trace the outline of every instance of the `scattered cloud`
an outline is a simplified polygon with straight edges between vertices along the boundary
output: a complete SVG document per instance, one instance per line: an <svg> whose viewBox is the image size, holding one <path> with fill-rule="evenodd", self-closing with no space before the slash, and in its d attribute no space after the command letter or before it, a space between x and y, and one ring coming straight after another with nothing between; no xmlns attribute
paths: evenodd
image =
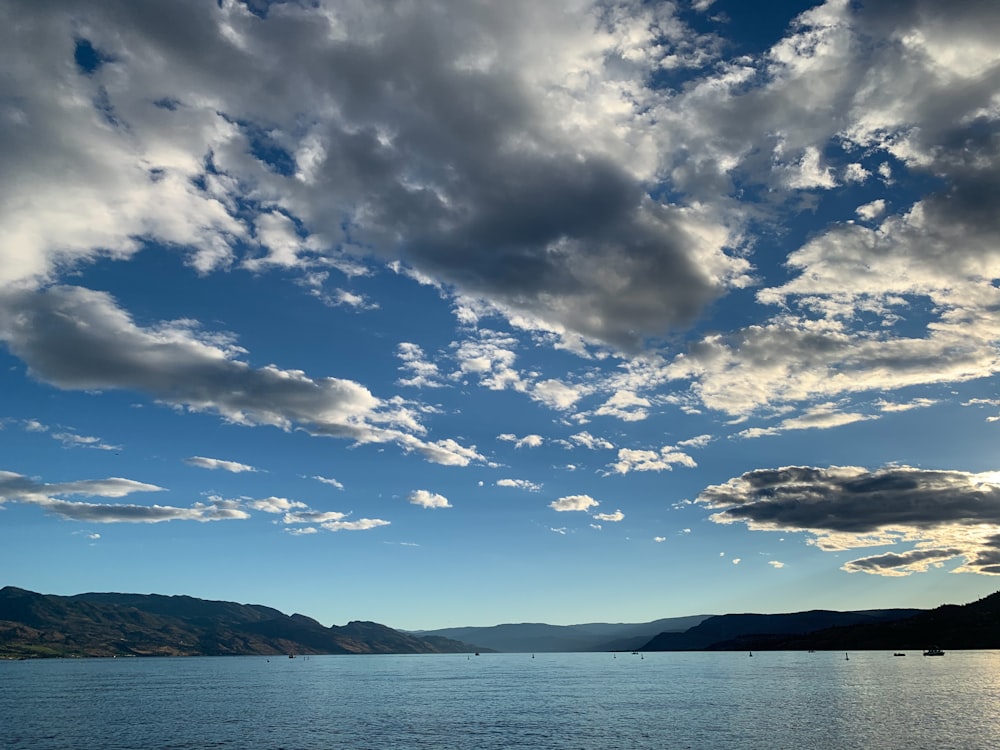
<svg viewBox="0 0 1000 750"><path fill-rule="evenodd" d="M83 447L107 451L117 451L121 450L121 446L108 444L99 438L91 436L85 436L70 432L51 433L52 438L58 441L65 447L70 448Z"/></svg>
<svg viewBox="0 0 1000 750"><path fill-rule="evenodd" d="M534 492L538 492L542 490L542 485L531 482L527 480L505 478L497 481L495 486L504 487L509 487Z"/></svg>
<svg viewBox="0 0 1000 750"><path fill-rule="evenodd" d="M247 507L268 513L275 514L282 514L287 513L296 509L306 509L308 506L304 503L298 501L294 501L284 498L271 496L267 498L255 500L250 500L246 502Z"/></svg>
<svg viewBox="0 0 1000 750"><path fill-rule="evenodd" d="M416 490L411 492L408 498L410 503L426 508L450 508L452 507L447 498L439 494L430 492L426 490Z"/></svg>
<svg viewBox="0 0 1000 750"><path fill-rule="evenodd" d="M581 495L575 495L565 496L556 500L549 504L549 507L559 512L576 511L586 511L593 507L595 507L600 504L589 495L583 494Z"/></svg>
<svg viewBox="0 0 1000 750"><path fill-rule="evenodd" d="M739 436L745 438L757 438L765 436L776 435L789 430L820 429L829 429L863 421L878 419L877 415L840 411L839 404L829 403L815 405L808 409L801 415L785 419L775 426L764 428L750 428L740 432ZM892 409L883 409L887 411Z"/></svg>
<svg viewBox="0 0 1000 750"><path fill-rule="evenodd" d="M594 514L592 517L596 520L604 522L619 522L624 520L625 516L623 512L617 509L614 513L602 513Z"/></svg>
<svg viewBox="0 0 1000 750"><path fill-rule="evenodd" d="M611 472L619 474L627 474L634 471L642 472L672 470L674 465L680 465L690 468L698 466L692 457L672 446L665 446L658 451L652 450L639 450L622 448L618 450L618 461L609 465Z"/></svg>
<svg viewBox="0 0 1000 750"><path fill-rule="evenodd" d="M518 439L514 434L505 433L498 436L498 440L509 442L513 442L518 449L524 447L533 448L540 447L544 442L544 438L540 435L530 434Z"/></svg>
<svg viewBox="0 0 1000 750"><path fill-rule="evenodd" d="M224 470L232 473L255 472L259 471L255 467L238 462L199 456L193 456L185 459L185 463L190 465L211 470Z"/></svg>
<svg viewBox="0 0 1000 750"><path fill-rule="evenodd" d="M614 449L614 444L606 439L593 436L589 431L582 431L571 435L569 439L572 443L585 448L593 450L601 449L610 450Z"/></svg>
<svg viewBox="0 0 1000 750"><path fill-rule="evenodd" d="M330 478L318 475L313 475L312 479L336 488L336 489L343 490L344 486L341 482L334 478Z"/></svg>

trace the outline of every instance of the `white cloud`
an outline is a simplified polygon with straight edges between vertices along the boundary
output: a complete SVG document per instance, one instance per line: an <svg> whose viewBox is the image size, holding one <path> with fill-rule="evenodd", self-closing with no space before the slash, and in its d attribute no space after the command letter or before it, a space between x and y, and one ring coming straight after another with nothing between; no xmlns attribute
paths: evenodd
<svg viewBox="0 0 1000 750"><path fill-rule="evenodd" d="M284 527L284 532L293 536L302 536L315 534L319 531L314 527Z"/></svg>
<svg viewBox="0 0 1000 750"><path fill-rule="evenodd" d="M563 411L568 409L578 402L580 398L591 390L587 387L580 385L570 385L554 379L549 379L534 384L530 391L532 398L537 400L552 408Z"/></svg>
<svg viewBox="0 0 1000 750"><path fill-rule="evenodd" d="M121 450L121 446L108 444L98 437L80 435L75 433L67 432L52 433L52 438L60 442L63 446L68 448L83 447L107 451L117 451Z"/></svg>
<svg viewBox="0 0 1000 750"><path fill-rule="evenodd" d="M767 563L776 569L780 569L785 567L785 563L775 560L771 560Z"/></svg>
<svg viewBox="0 0 1000 750"><path fill-rule="evenodd" d="M535 434L530 434L520 438L512 434L500 434L496 439L507 442L513 442L518 449L523 447L532 448L540 447L544 443L544 439L541 435Z"/></svg>
<svg viewBox="0 0 1000 750"><path fill-rule="evenodd" d="M440 387L444 385L437 365L427 360L426 355L421 347L411 342L403 342L397 345L397 356L403 363L399 370L409 371L410 376L397 380L399 385L417 387Z"/></svg>
<svg viewBox="0 0 1000 750"><path fill-rule="evenodd" d="M450 508L452 507L447 498L439 494L430 492L426 490L416 490L411 492L408 498L410 503L426 508Z"/></svg>
<svg viewBox="0 0 1000 750"><path fill-rule="evenodd" d="M653 541L657 543L661 543L665 542L668 538L661 536L654 536Z"/></svg>
<svg viewBox="0 0 1000 750"><path fill-rule="evenodd" d="M674 465L680 465L692 468L697 466L696 462L687 454L671 446L665 446L658 451L652 450L642 450L619 448L618 453L618 461L608 466L614 473L627 474L633 471L657 471L672 470Z"/></svg>
<svg viewBox="0 0 1000 750"><path fill-rule="evenodd" d="M858 216L868 221L872 221L882 215L886 209L886 203L884 199L878 199L858 207L855 211Z"/></svg>
<svg viewBox="0 0 1000 750"><path fill-rule="evenodd" d="M617 509L614 513L599 513L592 516L594 519L604 522L619 522L624 520L625 516L623 512Z"/></svg>
<svg viewBox="0 0 1000 750"><path fill-rule="evenodd" d="M611 416L626 421L640 421L648 418L648 409L651 405L648 399L641 397L630 391L624 390L618 390L593 412L598 416Z"/></svg>
<svg viewBox="0 0 1000 750"><path fill-rule="evenodd" d="M578 445L593 450L601 449L610 450L614 449L615 445L605 438L596 437L587 431L583 431L570 436L569 440Z"/></svg>
<svg viewBox="0 0 1000 750"><path fill-rule="evenodd" d="M775 435L788 430L817 429L828 429L858 422L878 419L878 416L852 412L839 411L839 405L832 403L816 404L800 415L783 420L778 425L765 428L750 428L740 432L738 436L746 438L755 438L771 435Z"/></svg>
<svg viewBox="0 0 1000 750"><path fill-rule="evenodd" d="M496 485L500 487L510 487L534 492L538 492L542 489L542 485L526 480L505 478L497 481Z"/></svg>
<svg viewBox="0 0 1000 750"><path fill-rule="evenodd" d="M336 489L343 490L344 486L341 482L334 478L330 478L318 475L315 475L311 477L313 479L327 485L335 487Z"/></svg>
<svg viewBox="0 0 1000 750"><path fill-rule="evenodd" d="M587 494L577 495L565 496L556 500L549 504L549 507L559 512L574 511L586 511L593 507L595 507L600 504Z"/></svg>
<svg viewBox="0 0 1000 750"><path fill-rule="evenodd" d="M185 463L190 465L211 470L224 470L232 473L253 472L259 471L255 467L238 462L213 458L198 456L193 456L185 459Z"/></svg>
<svg viewBox="0 0 1000 750"><path fill-rule="evenodd" d="M287 513L296 509L304 509L308 507L305 503L290 500L280 497L271 496L263 499L245 501L248 508L274 514L280 514Z"/></svg>
<svg viewBox="0 0 1000 750"><path fill-rule="evenodd" d="M363 518L353 521L347 521L337 520L327 521L320 524L323 529L334 532L346 530L349 531L360 531L369 530L385 526L390 525L389 521L381 519L376 519Z"/></svg>

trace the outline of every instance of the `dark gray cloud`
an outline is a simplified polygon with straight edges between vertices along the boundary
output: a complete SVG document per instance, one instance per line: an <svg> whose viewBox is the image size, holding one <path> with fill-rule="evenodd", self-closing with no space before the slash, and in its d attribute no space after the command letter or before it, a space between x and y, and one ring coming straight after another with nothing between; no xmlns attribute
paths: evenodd
<svg viewBox="0 0 1000 750"><path fill-rule="evenodd" d="M65 519L84 522L99 523L157 523L176 520L183 520L203 522L226 520L241 520L249 518L249 513L224 501L203 504L199 502L188 508L155 505L149 506L125 504L104 504L48 499L35 502L48 511Z"/></svg>
<svg viewBox="0 0 1000 750"><path fill-rule="evenodd" d="M12 80L18 116L6 124L18 147L0 158L8 175L33 170L32 190L70 196L66 211L95 205L99 189L130 207L75 235L48 228L31 236L39 258L17 270L22 275L51 273L51 263L107 253L131 254L142 235L196 248L192 261L202 270L232 262L237 242L256 243L245 214L277 209L300 220L316 239L309 252L339 257L342 247L401 261L462 292L486 298L505 311L531 315L549 325L626 347L687 324L749 269L745 260L725 253L729 231L710 211L660 204L647 195L657 179L657 153L644 110L656 95L645 84L662 58L690 45L693 38L672 15L672 6L560 7L514 0L502 7L461 2L272 4L263 20L240 4L166 0L138 4L114 0L11 7L5 20L28 29L33 50ZM96 130L80 110L68 118L63 100L40 94L57 84L88 98L98 91L116 119ZM63 172L87 171L91 183L58 182L58 164L42 156L67 138L58 128L73 128ZM103 63L85 75L70 65L42 65L44 59L72 61L74 40L85 39ZM136 167L136 146L155 180ZM102 165L86 161L95 150L104 154ZM160 206L185 207L168 215ZM47 131L29 126L46 119Z"/></svg>
<svg viewBox="0 0 1000 750"><path fill-rule="evenodd" d="M718 523L745 523L750 529L796 531L811 534L816 545L829 551L917 542L916 548L902 553L893 552L851 561L844 566L845 570L896 575L926 568L929 564L961 555L967 560L962 569L995 573L998 532L1000 528L1000 473L978 474L894 466L872 471L854 467L789 467L755 470L704 490L696 501L718 511L711 518Z"/></svg>
<svg viewBox="0 0 1000 750"><path fill-rule="evenodd" d="M123 478L115 477L97 480L81 480L58 483L43 483L31 478L12 472L0 471L0 502L13 501L33 502L65 495L80 495L100 497L122 497L135 492L153 492L164 491L162 487Z"/></svg>
<svg viewBox="0 0 1000 750"><path fill-rule="evenodd" d="M67 495L81 495L96 497L116 498L139 492L160 492L165 488L119 477L95 480L80 480L58 483L46 483L12 472L0 471L0 502L19 502L38 506L55 515L71 520L99 523L155 523L174 520L214 521L219 520L238 520L248 518L249 514L235 502L214 498L208 503L196 503L188 508L168 506L74 501L63 499Z"/></svg>
<svg viewBox="0 0 1000 750"><path fill-rule="evenodd" d="M946 523L977 524L981 523L1000 524L1000 483L987 484L977 475L953 471L935 471L904 467L890 467L871 472L851 467L812 468L791 466L778 469L755 470L721 485L709 487L699 495L698 502L720 510L721 517L783 528L811 529L860 534L893 527L931 528Z"/></svg>
<svg viewBox="0 0 1000 750"><path fill-rule="evenodd" d="M416 451L435 463L463 465L481 458L477 452L450 439L430 442L418 436L424 429L405 406L384 404L359 383L331 377L312 379L300 371L282 370L273 366L255 369L236 358L242 351L224 336L213 336L200 331L189 322L180 321L142 329L107 294L77 287L57 286L41 291L8 291L0 294L0 336L37 378L65 389L129 389L142 392L166 403L217 414L238 424L304 428L314 434L352 439L358 442L396 442L408 451Z"/></svg>

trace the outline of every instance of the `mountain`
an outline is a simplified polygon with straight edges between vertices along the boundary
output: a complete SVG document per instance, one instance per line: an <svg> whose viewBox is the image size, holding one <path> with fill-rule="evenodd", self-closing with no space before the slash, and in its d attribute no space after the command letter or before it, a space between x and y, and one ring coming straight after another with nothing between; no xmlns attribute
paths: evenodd
<svg viewBox="0 0 1000 750"><path fill-rule="evenodd" d="M725 650L743 648L742 644L745 640L802 634L825 628L878 623L906 618L923 611L915 609L889 609L844 612L821 610L779 614L732 614L710 617L684 632L667 632L661 633L639 648L648 651Z"/></svg>
<svg viewBox="0 0 1000 750"><path fill-rule="evenodd" d="M981 599L964 605L946 605L905 618L873 623L861 623L847 626L831 627L794 635L771 634L751 636L745 634L732 640L715 644L715 648L730 650L796 650L805 649L828 650L857 650L880 649L904 651L925 649L933 645L946 650L965 649L1000 649L1000 591Z"/></svg>
<svg viewBox="0 0 1000 750"><path fill-rule="evenodd" d="M487 649L502 652L524 653L533 652L586 652L620 650L633 650L648 642L655 634L667 631L683 631L696 625L710 616L706 615L667 618L645 623L634 624L620 623L595 623L561 626L538 623L505 624L485 627L458 627L416 632L423 638L433 636L450 638L477 645L482 650Z"/></svg>
<svg viewBox="0 0 1000 750"><path fill-rule="evenodd" d="M400 653L460 653L476 650L466 644L443 638L423 638L371 622L351 622L344 626L327 627L301 614L287 615L270 607L198 599L194 597L107 593L90 593L71 596L49 596L9 586L0 590L0 657L45 656L193 655Z"/></svg>

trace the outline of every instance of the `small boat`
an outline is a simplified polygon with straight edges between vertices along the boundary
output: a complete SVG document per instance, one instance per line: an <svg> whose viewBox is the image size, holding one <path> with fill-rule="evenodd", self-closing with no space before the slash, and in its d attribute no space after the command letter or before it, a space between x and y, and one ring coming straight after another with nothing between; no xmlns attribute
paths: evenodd
<svg viewBox="0 0 1000 750"><path fill-rule="evenodd" d="M293 659L295 658L295 654L293 653L289 653L288 656L289 659Z"/></svg>
<svg viewBox="0 0 1000 750"><path fill-rule="evenodd" d="M946 653L939 648L935 646L927 649L923 653L924 656L942 656Z"/></svg>
<svg viewBox="0 0 1000 750"><path fill-rule="evenodd" d="M905 653L897 652L892 655L896 657L906 656L906 654Z"/></svg>

